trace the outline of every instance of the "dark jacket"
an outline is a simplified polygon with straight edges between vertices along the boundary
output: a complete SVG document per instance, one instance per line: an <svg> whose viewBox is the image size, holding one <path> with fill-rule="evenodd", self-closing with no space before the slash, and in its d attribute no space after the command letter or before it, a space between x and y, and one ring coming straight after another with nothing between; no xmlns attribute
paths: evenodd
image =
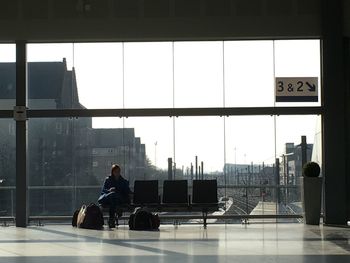
<svg viewBox="0 0 350 263"><path fill-rule="evenodd" d="M101 195L99 199L99 200L105 195L110 193L109 190L110 188L115 187L116 190L114 191L118 194L121 195L125 202L129 202L129 194L132 193L129 187L129 182L121 176L120 176L117 181L113 176L109 176L106 178L101 191Z"/></svg>

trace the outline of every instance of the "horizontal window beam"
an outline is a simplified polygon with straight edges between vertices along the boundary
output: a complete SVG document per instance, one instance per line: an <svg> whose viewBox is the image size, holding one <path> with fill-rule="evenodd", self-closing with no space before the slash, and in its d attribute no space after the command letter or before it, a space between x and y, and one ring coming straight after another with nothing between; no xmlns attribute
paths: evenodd
<svg viewBox="0 0 350 263"><path fill-rule="evenodd" d="M289 189L297 189L301 186L299 185L225 185L218 185L217 188L220 189L263 189L261 188L268 189L278 189L276 188L284 189L288 188ZM80 186L66 185L68 186L28 186L29 191L30 190L64 190L83 189L91 189L98 190L102 189L100 185ZM0 186L0 190L14 190L17 188L14 186ZM160 190L164 187L160 186L159 188ZM191 184L188 188L192 188Z"/></svg>
<svg viewBox="0 0 350 263"><path fill-rule="evenodd" d="M265 115L318 115L323 114L323 107L246 107L238 108L234 107L228 108L221 108L153 108L131 109L53 109L31 110L26 110L27 118L39 118L72 117L152 117L163 116L167 117L192 116L220 116ZM3 110L0 113L0 118L13 118L13 111Z"/></svg>
<svg viewBox="0 0 350 263"><path fill-rule="evenodd" d="M13 118L13 110L0 110L0 118Z"/></svg>

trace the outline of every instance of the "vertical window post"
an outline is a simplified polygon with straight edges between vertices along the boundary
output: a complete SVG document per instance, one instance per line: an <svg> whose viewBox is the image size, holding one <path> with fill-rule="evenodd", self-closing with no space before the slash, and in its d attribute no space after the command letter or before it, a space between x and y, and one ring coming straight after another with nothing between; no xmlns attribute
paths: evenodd
<svg viewBox="0 0 350 263"><path fill-rule="evenodd" d="M27 74L26 51L26 41L16 41L16 105L14 109L14 118L16 122L16 227L26 227L28 222L28 185L27 162L27 122L26 118L27 96Z"/></svg>

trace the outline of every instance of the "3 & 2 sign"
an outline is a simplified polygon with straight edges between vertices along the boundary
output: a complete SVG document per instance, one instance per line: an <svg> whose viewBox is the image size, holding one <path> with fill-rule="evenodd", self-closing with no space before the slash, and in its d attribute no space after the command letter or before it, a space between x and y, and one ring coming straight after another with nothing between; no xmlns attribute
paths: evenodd
<svg viewBox="0 0 350 263"><path fill-rule="evenodd" d="M275 82L275 96L276 102L318 102L318 77L276 77Z"/></svg>

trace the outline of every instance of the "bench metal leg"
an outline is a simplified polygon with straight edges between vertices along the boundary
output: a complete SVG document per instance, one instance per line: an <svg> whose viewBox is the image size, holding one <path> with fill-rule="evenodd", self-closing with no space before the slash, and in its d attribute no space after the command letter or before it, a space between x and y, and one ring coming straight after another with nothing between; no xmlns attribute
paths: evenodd
<svg viewBox="0 0 350 263"><path fill-rule="evenodd" d="M207 215L208 213L204 211L203 211L202 215L203 213L203 223L204 229L207 229Z"/></svg>
<svg viewBox="0 0 350 263"><path fill-rule="evenodd" d="M241 222L244 226L245 225L249 224L249 219L247 218L242 218Z"/></svg>
<svg viewBox="0 0 350 263"><path fill-rule="evenodd" d="M44 225L40 219L39 219L37 223L37 226L44 226Z"/></svg>
<svg viewBox="0 0 350 263"><path fill-rule="evenodd" d="M179 224L180 226L180 221L178 219L174 219L173 224L175 227L176 228L178 228Z"/></svg>

